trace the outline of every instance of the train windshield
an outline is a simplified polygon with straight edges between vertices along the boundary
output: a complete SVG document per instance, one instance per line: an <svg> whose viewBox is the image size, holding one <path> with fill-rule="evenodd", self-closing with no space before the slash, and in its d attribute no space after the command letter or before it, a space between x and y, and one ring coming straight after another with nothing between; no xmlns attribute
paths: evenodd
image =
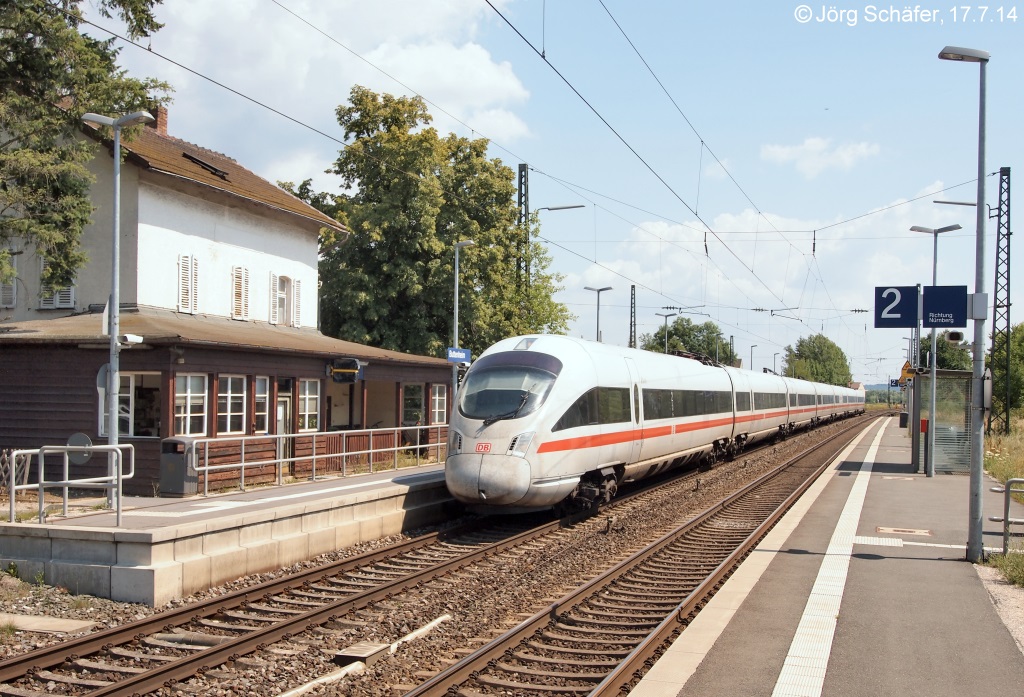
<svg viewBox="0 0 1024 697"><path fill-rule="evenodd" d="M475 363L467 374L458 394L458 402L460 413L468 418L482 420L487 424L500 420L520 418L537 410L547 397L562 367L561 362L552 356L533 352L511 351L483 357Z"/></svg>

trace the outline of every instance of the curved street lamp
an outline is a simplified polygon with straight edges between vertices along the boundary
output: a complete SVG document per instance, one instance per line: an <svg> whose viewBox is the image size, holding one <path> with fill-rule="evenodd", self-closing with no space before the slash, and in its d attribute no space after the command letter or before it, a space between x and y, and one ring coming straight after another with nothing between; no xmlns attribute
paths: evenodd
<svg viewBox="0 0 1024 697"><path fill-rule="evenodd" d="M936 411L937 348L937 333L935 327L931 327L931 333L929 421L927 435L927 455L925 465L926 477L934 477ZM911 231L927 233L933 235L933 263L932 286L937 286L937 242L939 234L961 229L959 223L935 229L919 226L911 226Z"/></svg>
<svg viewBox="0 0 1024 697"><path fill-rule="evenodd" d="M594 287L585 287L585 290L593 291L597 293L597 313L596 336L595 340L600 342L601 338L600 329L600 294L605 291L612 290L612 287L592 288Z"/></svg>
<svg viewBox="0 0 1024 697"><path fill-rule="evenodd" d="M970 315L974 320L971 427L970 482L967 560L978 563L983 557L982 481L983 477L984 433L984 362L985 324L987 311L974 311L973 302ZM976 224L975 299L984 297L984 282L985 242L984 237L985 205L985 155L986 69L991 55L986 51L951 46L947 46L938 53L939 59L978 63L980 70L979 97L978 158Z"/></svg>
<svg viewBox="0 0 1024 697"><path fill-rule="evenodd" d="M677 313L655 313L655 314L664 318L664 326L665 346L664 353L667 354L668 340L667 322L668 318L672 317L677 316Z"/></svg>
<svg viewBox="0 0 1024 697"><path fill-rule="evenodd" d="M83 122L113 128L113 221L111 289L108 305L109 361L107 380L107 404L108 444L114 446L119 444L119 389L120 385L119 366L119 308L120 302L119 283L120 197L121 131L124 127L142 123L150 123L156 119L147 111L140 111L114 118L90 112L82 116ZM119 493L112 489L108 495L108 503L112 508ZM114 476L114 458L109 458L108 463L108 476Z"/></svg>
<svg viewBox="0 0 1024 697"><path fill-rule="evenodd" d="M453 348L459 348L459 253L462 248L476 245L473 240L466 240L455 243L454 248L455 252L454 263L454 298L453 321ZM452 367L452 408L455 409L455 400L457 392L458 368L458 364L453 362Z"/></svg>

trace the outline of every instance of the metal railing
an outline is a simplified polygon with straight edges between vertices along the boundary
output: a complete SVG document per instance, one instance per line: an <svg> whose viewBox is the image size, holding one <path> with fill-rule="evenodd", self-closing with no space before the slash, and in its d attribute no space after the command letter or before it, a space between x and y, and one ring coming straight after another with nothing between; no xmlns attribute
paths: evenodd
<svg viewBox="0 0 1024 697"><path fill-rule="evenodd" d="M286 467L290 476L307 476L311 480L326 476L346 476L400 468L403 459L414 458L407 466L442 461L447 448L447 424L344 431L325 431L275 435L261 435L213 438L196 438L190 445L186 455L192 468L203 480L203 495L208 496L212 474L238 470L237 485L240 491L246 491L247 469L251 480L255 469L273 468L273 478L278 486L284 483Z"/></svg>
<svg viewBox="0 0 1024 697"><path fill-rule="evenodd" d="M118 445L66 446L45 446L31 450L16 450L11 453L12 462L22 455L31 459L26 466L30 466L32 457L37 457L38 482L17 484L15 480L15 468L11 468L8 486L10 498L9 522L16 522L16 495L18 491L37 489L39 523L45 522L45 489L62 488L62 515L66 517L68 513L69 498L68 493L69 489L103 489L111 491L116 507L116 525L121 526L122 510L122 481L133 477L135 472L135 455L134 446L130 444ZM75 453L91 454L96 452L106 452L108 459L108 471L113 473L105 476L70 479L70 454ZM54 481L45 480L45 456L52 453L63 454L63 479ZM124 455L122 451L127 451L129 455L129 470L126 474L123 470Z"/></svg>
<svg viewBox="0 0 1024 697"><path fill-rule="evenodd" d="M1003 556L1009 553L1010 525L1024 525L1024 519L1010 517L1010 503L1013 494L1024 494L1024 478L1012 478L1007 480L1004 486L1000 487L993 487L991 491L1004 494L1004 499L1003 516L990 516L989 520L993 522L999 522L1003 523Z"/></svg>

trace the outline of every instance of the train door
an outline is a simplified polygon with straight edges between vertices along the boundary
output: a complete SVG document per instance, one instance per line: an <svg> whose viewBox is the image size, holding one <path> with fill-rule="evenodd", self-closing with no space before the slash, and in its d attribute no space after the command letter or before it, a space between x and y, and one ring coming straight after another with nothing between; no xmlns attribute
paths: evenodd
<svg viewBox="0 0 1024 697"><path fill-rule="evenodd" d="M635 462L640 459L643 442L642 437L643 422L642 403L639 374L632 358L625 358L631 389L631 398L633 405L633 428L638 437L632 438L629 462Z"/></svg>

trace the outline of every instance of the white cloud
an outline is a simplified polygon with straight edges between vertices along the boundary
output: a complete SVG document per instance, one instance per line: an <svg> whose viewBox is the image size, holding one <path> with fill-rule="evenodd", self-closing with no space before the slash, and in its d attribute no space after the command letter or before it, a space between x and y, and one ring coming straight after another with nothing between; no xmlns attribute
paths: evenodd
<svg viewBox="0 0 1024 697"><path fill-rule="evenodd" d="M808 137L802 144L793 146L777 145L763 145L761 149L762 159L779 164L795 163L797 169L808 179L813 179L826 169L836 169L849 170L859 161L878 154L881 147L876 143L861 142L855 143L847 143L831 148L832 140L816 137Z"/></svg>

